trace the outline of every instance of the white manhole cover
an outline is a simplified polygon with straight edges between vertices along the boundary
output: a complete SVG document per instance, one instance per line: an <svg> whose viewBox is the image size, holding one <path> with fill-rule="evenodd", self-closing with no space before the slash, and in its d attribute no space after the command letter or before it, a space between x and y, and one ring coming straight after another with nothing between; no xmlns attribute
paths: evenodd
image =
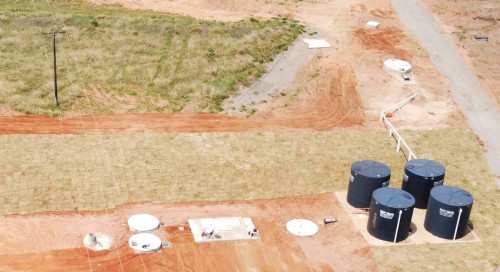
<svg viewBox="0 0 500 272"><path fill-rule="evenodd" d="M286 227L289 232L295 235L300 236L310 236L316 234L318 231L318 225L313 222L309 220L303 219L294 219L287 222Z"/></svg>
<svg viewBox="0 0 500 272"><path fill-rule="evenodd" d="M135 251L139 253L151 252L155 252L159 250L161 248L162 244L161 239L157 236L153 234L149 233L138 233L140 234L133 235L129 240L129 246Z"/></svg>
<svg viewBox="0 0 500 272"><path fill-rule="evenodd" d="M133 231L144 232L149 231L153 231L157 229L158 229L160 223L158 219L155 217L151 215L147 214L138 214L131 216L128 221L128 225L130 230Z"/></svg>

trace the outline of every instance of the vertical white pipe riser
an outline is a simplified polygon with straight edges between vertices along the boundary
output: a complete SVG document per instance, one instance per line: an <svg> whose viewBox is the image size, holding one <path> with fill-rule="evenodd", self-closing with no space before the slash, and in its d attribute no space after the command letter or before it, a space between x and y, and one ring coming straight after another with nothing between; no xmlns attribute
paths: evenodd
<svg viewBox="0 0 500 272"><path fill-rule="evenodd" d="M462 210L460 207L458 217L454 233L453 240L455 241L458 228L458 227L460 220L462 212Z"/></svg>
<svg viewBox="0 0 500 272"><path fill-rule="evenodd" d="M400 221L402 213L402 212L403 211L399 210L398 222L397 223L395 234L393 243L396 243L396 241L399 229Z"/></svg>

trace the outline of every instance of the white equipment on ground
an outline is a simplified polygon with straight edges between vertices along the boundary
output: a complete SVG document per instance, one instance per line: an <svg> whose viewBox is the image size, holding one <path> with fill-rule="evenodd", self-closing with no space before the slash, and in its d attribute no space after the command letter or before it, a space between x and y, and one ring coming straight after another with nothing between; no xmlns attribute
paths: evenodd
<svg viewBox="0 0 500 272"><path fill-rule="evenodd" d="M406 74L412 70L412 66L407 62L402 60L396 59L387 59L387 60L383 62L383 66L386 71L400 73L401 75Z"/></svg>
<svg viewBox="0 0 500 272"><path fill-rule="evenodd" d="M374 28L372 29L379 28L377 27L381 24L379 23L374 21L370 21L366 23L365 27L368 28Z"/></svg>
<svg viewBox="0 0 500 272"><path fill-rule="evenodd" d="M304 42L308 44L308 48L312 49L313 48L327 48L331 47L330 42L329 44L326 40L312 39L303 39Z"/></svg>
<svg viewBox="0 0 500 272"><path fill-rule="evenodd" d="M147 214L138 214L131 216L128 220L128 224L130 231L147 232L153 231L159 228L160 222L157 218L151 215Z"/></svg>
<svg viewBox="0 0 500 272"><path fill-rule="evenodd" d="M83 240L85 247L95 251L107 250L110 249L111 244L111 240L109 236L102 233L89 233L87 234L86 234Z"/></svg>
<svg viewBox="0 0 500 272"><path fill-rule="evenodd" d="M291 233L298 236L310 236L315 235L318 231L318 225L313 222L309 220L303 219L294 219L289 221L288 221L286 225L287 230Z"/></svg>
<svg viewBox="0 0 500 272"><path fill-rule="evenodd" d="M129 245L132 249L138 253L146 253L155 252L161 249L162 243L161 239L157 236L153 234L149 233L140 233L132 236L129 240Z"/></svg>

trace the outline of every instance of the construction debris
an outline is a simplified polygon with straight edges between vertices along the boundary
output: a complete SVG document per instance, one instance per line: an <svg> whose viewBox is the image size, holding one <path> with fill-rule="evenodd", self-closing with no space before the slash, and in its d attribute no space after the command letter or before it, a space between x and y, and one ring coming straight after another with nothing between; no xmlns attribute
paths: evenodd
<svg viewBox="0 0 500 272"><path fill-rule="evenodd" d="M331 223L338 222L336 218L324 218L324 223L325 225Z"/></svg>
<svg viewBox="0 0 500 272"><path fill-rule="evenodd" d="M488 41L488 36L486 35L474 35L474 38L477 40Z"/></svg>

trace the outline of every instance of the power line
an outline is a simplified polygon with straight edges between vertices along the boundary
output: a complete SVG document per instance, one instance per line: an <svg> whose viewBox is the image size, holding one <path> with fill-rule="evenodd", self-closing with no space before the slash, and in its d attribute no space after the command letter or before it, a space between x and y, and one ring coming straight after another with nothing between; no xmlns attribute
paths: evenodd
<svg viewBox="0 0 500 272"><path fill-rule="evenodd" d="M54 87L55 103L56 108L58 105L58 99L57 80L57 71L56 52L56 34L63 34L67 32L64 30L61 31L47 32L42 32L43 35L53 35L53 58L54 78Z"/></svg>

